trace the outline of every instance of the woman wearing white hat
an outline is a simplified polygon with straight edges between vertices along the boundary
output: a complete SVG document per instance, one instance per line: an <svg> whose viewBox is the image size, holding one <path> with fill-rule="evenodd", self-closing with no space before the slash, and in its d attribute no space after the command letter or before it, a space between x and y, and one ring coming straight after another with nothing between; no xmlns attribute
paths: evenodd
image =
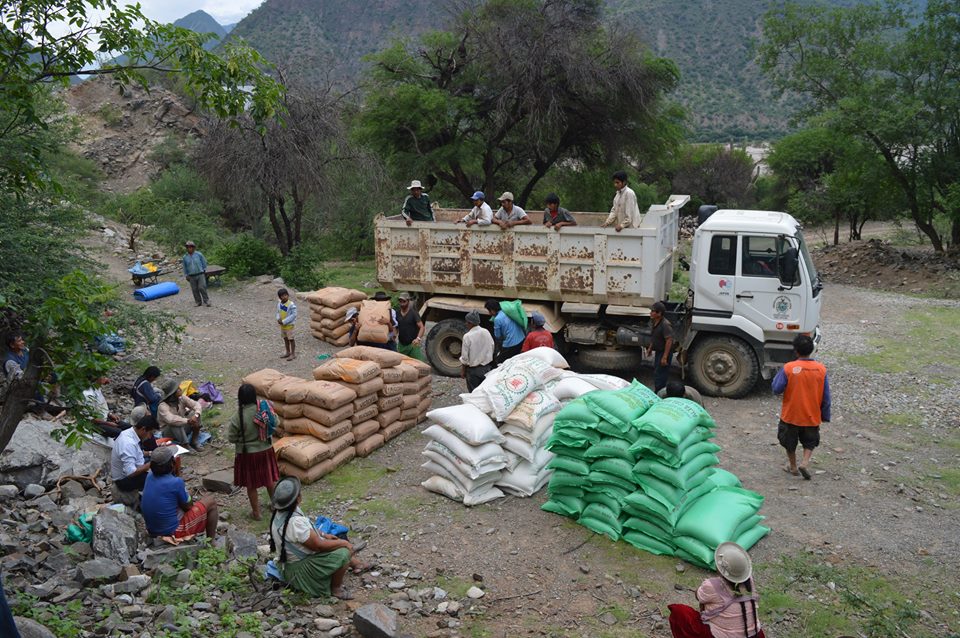
<svg viewBox="0 0 960 638"><path fill-rule="evenodd" d="M418 180L413 180L407 189L410 193L406 198L402 207L401 214L409 227L413 221L424 221L431 222L435 221L429 197L423 190L422 183Z"/></svg>
<svg viewBox="0 0 960 638"><path fill-rule="evenodd" d="M706 579L697 590L700 612L687 605L679 604L669 605L670 612L669 621L673 638L766 638L758 620L757 605L759 597L752 579L752 564L748 553L736 543L724 542L718 546L715 552L715 565L720 576Z"/></svg>

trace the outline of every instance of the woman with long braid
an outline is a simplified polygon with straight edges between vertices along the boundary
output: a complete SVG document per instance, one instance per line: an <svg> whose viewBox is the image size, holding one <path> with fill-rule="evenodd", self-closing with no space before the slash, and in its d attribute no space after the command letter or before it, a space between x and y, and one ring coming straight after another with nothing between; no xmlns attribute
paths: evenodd
<svg viewBox="0 0 960 638"><path fill-rule="evenodd" d="M347 541L319 533L300 509L301 487L299 480L294 477L285 477L274 486L272 502L274 510L270 523L270 541L271 551L279 552L278 565L285 582L295 589L313 597L328 597L332 595L343 600L353 599L343 586L343 579L351 563L352 545Z"/></svg>
<svg viewBox="0 0 960 638"><path fill-rule="evenodd" d="M258 401L255 388L249 384L242 384L238 392L238 411L229 422L227 437L228 441L235 444L234 475L234 485L246 488L251 508L251 518L259 521L261 517L258 490L263 486L271 496L276 483L279 479L279 471L275 453L271 443L269 420L272 414L272 408L265 406L269 414L264 414Z"/></svg>

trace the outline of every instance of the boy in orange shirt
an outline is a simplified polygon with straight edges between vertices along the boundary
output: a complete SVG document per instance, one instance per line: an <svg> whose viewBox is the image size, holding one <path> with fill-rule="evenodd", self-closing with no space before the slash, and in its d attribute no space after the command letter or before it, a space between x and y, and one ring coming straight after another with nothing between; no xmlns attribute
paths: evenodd
<svg viewBox="0 0 960 638"><path fill-rule="evenodd" d="M783 394L781 416L778 428L778 440L787 451L788 465L783 469L795 476L801 474L808 481L811 477L809 466L813 451L820 443L819 427L822 422L829 422L831 418L831 397L826 366L810 358L814 348L813 339L806 335L799 335L792 341L797 359L784 365L771 383L774 394ZM796 450L798 443L803 447L802 463L797 464Z"/></svg>

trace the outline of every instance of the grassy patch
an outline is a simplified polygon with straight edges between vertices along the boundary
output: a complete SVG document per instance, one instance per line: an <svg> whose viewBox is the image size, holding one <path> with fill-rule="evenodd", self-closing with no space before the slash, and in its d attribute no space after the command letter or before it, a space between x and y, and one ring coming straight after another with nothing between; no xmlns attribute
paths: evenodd
<svg viewBox="0 0 960 638"><path fill-rule="evenodd" d="M907 327L906 334L880 339L870 339L874 352L851 356L850 361L871 371L881 373L897 373L916 372L928 362L956 362L960 356L960 312L952 308L930 308L912 311L902 318ZM928 380L935 382L952 382L956 372L949 366L940 371L931 369L927 374Z"/></svg>
<svg viewBox="0 0 960 638"><path fill-rule="evenodd" d="M13 615L32 619L48 628L57 638L75 638L81 636L84 631L93 629L89 624L89 619L84 617L84 611L83 602L76 600L60 605L42 603L38 598L24 594L20 594L12 605ZM102 619L109 615L109 609L102 609L96 614Z"/></svg>
<svg viewBox="0 0 960 638"><path fill-rule="evenodd" d="M336 262L328 262L324 265L326 285L331 286L340 286L372 293L380 289L377 279L376 266L375 261L350 263Z"/></svg>
<svg viewBox="0 0 960 638"><path fill-rule="evenodd" d="M439 575L435 582L436 586L446 591L451 599L457 599L465 597L467 590L475 584L472 581L459 577L447 575Z"/></svg>
<svg viewBox="0 0 960 638"><path fill-rule="evenodd" d="M387 470L367 459L357 459L342 466L314 485L318 488L306 487L304 491L302 507L303 511L322 512L333 501L360 500L369 494L374 483L387 474ZM367 504L363 504L363 508L367 508Z"/></svg>

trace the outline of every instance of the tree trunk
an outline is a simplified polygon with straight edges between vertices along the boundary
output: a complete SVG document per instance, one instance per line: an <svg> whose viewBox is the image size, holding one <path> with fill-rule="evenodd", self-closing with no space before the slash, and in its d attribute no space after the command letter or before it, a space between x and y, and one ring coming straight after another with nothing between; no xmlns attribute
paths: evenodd
<svg viewBox="0 0 960 638"><path fill-rule="evenodd" d="M295 246L293 236L293 232L290 219L286 212L285 205L285 199L281 196L277 196L277 208L283 222L288 252Z"/></svg>
<svg viewBox="0 0 960 638"><path fill-rule="evenodd" d="M2 407L0 407L0 452L5 450L23 417L37 393L39 385L40 369L36 362L35 358L31 357L23 377L8 384ZM41 347L35 347L35 352L40 352Z"/></svg>
<svg viewBox="0 0 960 638"><path fill-rule="evenodd" d="M951 237L949 249L951 253L957 253L960 248L960 219L954 219L951 226Z"/></svg>
<svg viewBox="0 0 960 638"><path fill-rule="evenodd" d="M294 239L295 245L299 245L301 242L301 232L302 220L304 209L304 201L299 195L297 185L294 181L291 186L291 190L294 203Z"/></svg>
<svg viewBox="0 0 960 638"><path fill-rule="evenodd" d="M935 252L940 253L944 252L943 242L941 237L932 223L920 218L919 214L912 211L915 223L919 231L926 235L930 239Z"/></svg>
<svg viewBox="0 0 960 638"><path fill-rule="evenodd" d="M835 215L835 221L834 232L833 245L836 246L839 244L839 231L841 219L841 213L838 211Z"/></svg>
<svg viewBox="0 0 960 638"><path fill-rule="evenodd" d="M283 256L287 256L289 253L289 248L284 240L283 231L279 223L277 215L275 198L267 194L269 216L270 222L275 234L278 246Z"/></svg>

